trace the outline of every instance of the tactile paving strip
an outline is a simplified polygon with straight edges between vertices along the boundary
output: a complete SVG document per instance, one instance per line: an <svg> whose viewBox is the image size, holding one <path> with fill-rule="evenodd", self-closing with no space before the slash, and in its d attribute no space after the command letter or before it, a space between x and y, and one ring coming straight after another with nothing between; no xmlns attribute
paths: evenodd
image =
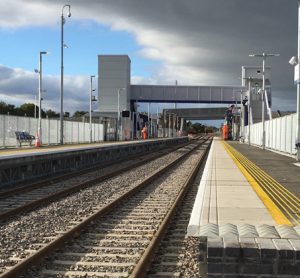
<svg viewBox="0 0 300 278"><path fill-rule="evenodd" d="M200 229L199 234L194 236L220 237L254 237L252 238L260 237L265 238L300 239L300 226L291 227L287 225L278 225L274 226L263 224L265 225L260 225L240 224L242 225L226 224L219 225L210 223L199 227Z"/></svg>

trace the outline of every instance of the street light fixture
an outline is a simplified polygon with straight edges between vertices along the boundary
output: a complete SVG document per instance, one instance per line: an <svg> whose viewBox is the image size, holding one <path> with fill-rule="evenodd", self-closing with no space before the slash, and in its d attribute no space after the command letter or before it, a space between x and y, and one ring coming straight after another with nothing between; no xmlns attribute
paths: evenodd
<svg viewBox="0 0 300 278"><path fill-rule="evenodd" d="M262 135L262 149L265 149L265 114L264 110L265 106L265 66L266 58L269 57L277 57L281 55L277 54L269 54L264 53L260 54L250 54L249 57L262 57L263 59L263 73L262 71L263 79L262 97L262 130L263 128Z"/></svg>
<svg viewBox="0 0 300 278"><path fill-rule="evenodd" d="M94 96L94 99L92 94L96 89L93 88L93 83L92 85L93 79L94 78L96 77L93 75L91 76L90 77L90 103L89 107L90 105L89 114L89 121L90 137L90 143L92 143L92 133L93 135L92 128L92 102L97 100L95 98Z"/></svg>
<svg viewBox="0 0 300 278"><path fill-rule="evenodd" d="M46 55L50 53L46 51L42 51L40 52L39 53L39 70L35 69L35 73L39 73L39 82L38 89L39 97L38 95L39 102L39 106L38 121L38 125L37 138L39 142L40 145L42 141L42 135L41 120L42 102L42 91L43 93L42 84L42 55Z"/></svg>
<svg viewBox="0 0 300 278"><path fill-rule="evenodd" d="M68 12L67 16L70 17L71 17L71 5L67 4L62 7L61 20L61 81L60 100L60 144L63 145L63 118L64 114L63 109L63 99L64 87L63 89L64 81L64 66L63 62L64 54L64 48L67 47L65 43L64 42L64 27L63 29L65 22L64 13L64 9L67 8L68 8Z"/></svg>

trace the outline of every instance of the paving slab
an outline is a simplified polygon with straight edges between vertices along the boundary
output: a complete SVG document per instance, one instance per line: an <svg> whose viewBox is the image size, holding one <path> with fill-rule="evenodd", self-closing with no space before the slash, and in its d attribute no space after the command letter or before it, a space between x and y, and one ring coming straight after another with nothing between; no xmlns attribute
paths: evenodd
<svg viewBox="0 0 300 278"><path fill-rule="evenodd" d="M221 139L215 138L212 144L211 148L200 184L193 211L191 217L188 230L188 235L192 235L199 234L200 227L209 223L219 225L229 223L236 225L247 224L259 225L261 224L276 225L275 221L244 175L230 156L225 149Z"/></svg>

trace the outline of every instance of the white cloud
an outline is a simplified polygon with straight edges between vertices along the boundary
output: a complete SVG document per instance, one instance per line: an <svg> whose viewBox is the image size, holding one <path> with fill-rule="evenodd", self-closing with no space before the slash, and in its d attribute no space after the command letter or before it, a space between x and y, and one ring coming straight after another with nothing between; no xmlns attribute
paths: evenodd
<svg viewBox="0 0 300 278"><path fill-rule="evenodd" d="M296 29L297 5L293 1L273 0L253 0L249 1L233 0L222 1L222 7L219 0L153 0L149 1L131 0L116 0L112 1L100 0L69 0L72 7L72 20L91 20L110 26L112 30L122 30L132 33L140 47L139 55L144 58L161 61L160 65L150 78L133 77L134 82L148 81L152 84L173 83L175 79L181 84L216 85L232 85L241 84L237 77L241 75L241 65L257 65L258 60L247 58L250 52L259 52L263 51L280 52L281 56L273 62L272 75L273 90L276 96L274 104L281 98L286 98L286 92L295 90L290 81L287 59L296 53ZM57 0L1 0L0 5L0 28L17 28L42 25L55 26L59 24L61 9L64 2ZM76 92L85 86L84 77L73 77L75 83L69 84ZM290 101L287 107L293 106L294 95L290 94ZM13 77L18 80L16 70ZM70 96L78 97L69 92ZM25 78L25 72L20 78ZM57 87L54 91L59 92Z"/></svg>
<svg viewBox="0 0 300 278"><path fill-rule="evenodd" d="M20 69L12 69L2 65L0 65L0 100L8 103L12 103L19 105L28 102L34 103L35 95L37 96L38 86L38 75L34 73ZM77 110L88 110L89 104L89 96L88 92L89 88L89 76L65 76L64 81L64 111L73 112ZM51 109L57 112L60 112L60 76L43 75L43 89L47 91L43 93L43 101L42 105L43 109Z"/></svg>

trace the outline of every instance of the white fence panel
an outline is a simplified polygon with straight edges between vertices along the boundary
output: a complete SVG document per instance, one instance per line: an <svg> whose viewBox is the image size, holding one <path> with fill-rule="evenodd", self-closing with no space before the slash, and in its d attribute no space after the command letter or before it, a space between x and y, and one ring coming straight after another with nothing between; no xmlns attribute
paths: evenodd
<svg viewBox="0 0 300 278"><path fill-rule="evenodd" d="M0 115L0 147L16 146L17 144L15 133L17 131L26 131L30 134L36 136L38 127L38 119L36 118L5 115ZM89 123L78 122L74 121L64 121L64 143L86 143L90 141ZM42 144L59 144L60 140L60 121L57 119L42 119L42 132ZM103 124L93 123L93 141L97 142L104 141L104 128ZM115 133L114 129L110 130Z"/></svg>
<svg viewBox="0 0 300 278"><path fill-rule="evenodd" d="M84 127L83 126L85 134L84 140L85 142L89 142L90 141L90 137L89 124L87 123L83 123Z"/></svg>
<svg viewBox="0 0 300 278"><path fill-rule="evenodd" d="M296 118L296 114L292 114L287 116L286 116L267 121L265 123L265 144L266 148L285 153L292 155L296 154L295 144L296 142L296 125L297 123ZM262 123L258 123L250 125L250 144L253 145L262 146ZM247 125L244 130L245 132L245 142L248 143L249 128Z"/></svg>

